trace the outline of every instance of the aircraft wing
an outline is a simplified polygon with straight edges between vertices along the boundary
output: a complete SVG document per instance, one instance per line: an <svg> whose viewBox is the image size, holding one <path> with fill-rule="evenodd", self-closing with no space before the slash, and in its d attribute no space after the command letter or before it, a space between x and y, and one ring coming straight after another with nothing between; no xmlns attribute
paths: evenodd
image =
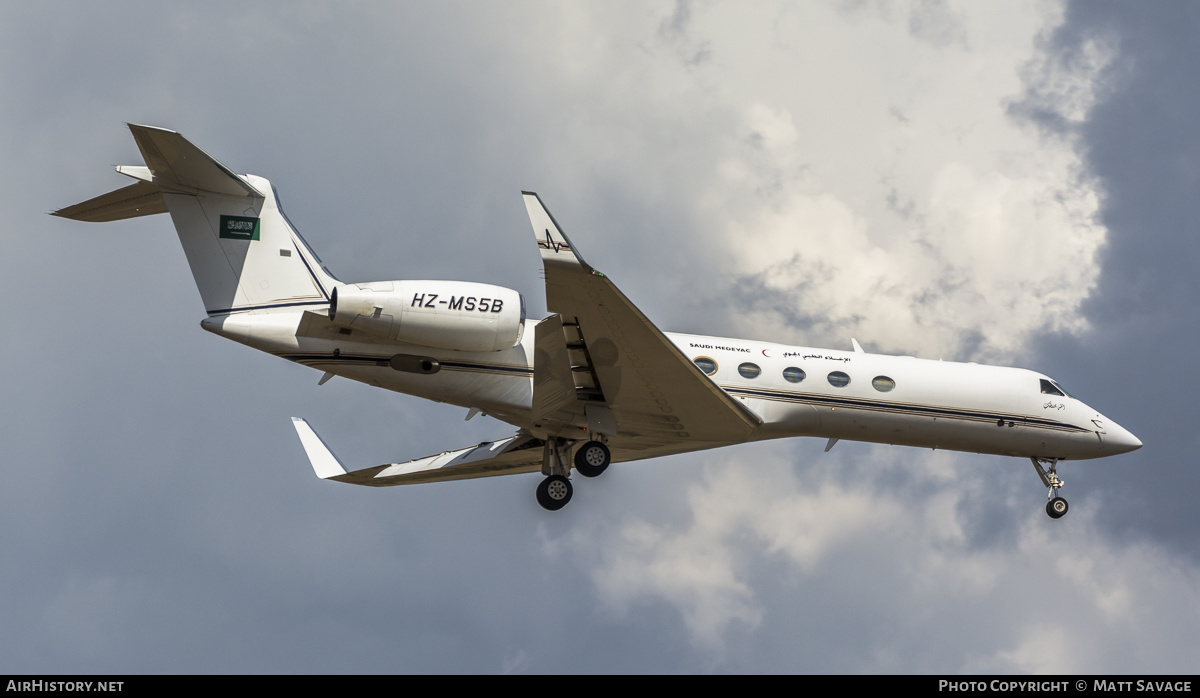
<svg viewBox="0 0 1200 698"><path fill-rule="evenodd" d="M377 487L455 480L541 471L544 441L525 434L518 434L508 438L406 462L386 464L348 472L304 419L293 417L293 422L308 457L317 475L323 479Z"/></svg>
<svg viewBox="0 0 1200 698"><path fill-rule="evenodd" d="M559 407L558 416L563 424L570 423L569 414L587 413L588 426L602 425L609 409L616 423L616 435L632 447L698 442L740 442L747 439L762 420L737 399L722 390L690 361L607 277L587 264L534 192L522 192L545 268L547 305L559 317L566 333L565 344L574 357L570 371L593 378L596 385L576 386L579 400ZM538 411L538 367L535 362L535 415Z"/></svg>

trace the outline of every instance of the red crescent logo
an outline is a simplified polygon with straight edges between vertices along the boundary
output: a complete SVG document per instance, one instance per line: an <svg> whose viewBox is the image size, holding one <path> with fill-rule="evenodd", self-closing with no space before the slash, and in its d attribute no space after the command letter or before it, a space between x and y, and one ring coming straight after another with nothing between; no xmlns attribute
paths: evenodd
<svg viewBox="0 0 1200 698"><path fill-rule="evenodd" d="M770 358L768 354L767 355L767 350L763 349L765 350L762 350L762 353L764 357Z"/></svg>

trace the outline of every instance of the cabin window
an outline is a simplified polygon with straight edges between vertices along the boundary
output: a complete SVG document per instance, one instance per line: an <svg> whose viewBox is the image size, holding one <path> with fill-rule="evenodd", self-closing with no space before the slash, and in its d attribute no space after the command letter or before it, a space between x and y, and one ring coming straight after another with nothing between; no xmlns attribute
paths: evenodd
<svg viewBox="0 0 1200 698"><path fill-rule="evenodd" d="M895 388L895 381L889 377L883 376L877 376L872 381L872 386L877 390L881 392L889 392Z"/></svg>
<svg viewBox="0 0 1200 698"><path fill-rule="evenodd" d="M844 387L850 383L850 377L846 373L839 371L828 373L828 380L831 385L835 387Z"/></svg>
<svg viewBox="0 0 1200 698"><path fill-rule="evenodd" d="M797 367L788 367L783 370L783 376L788 382L795 383L801 382L805 379L806 375L804 371Z"/></svg>
<svg viewBox="0 0 1200 698"><path fill-rule="evenodd" d="M1061 396L1065 397L1065 393L1058 388L1052 381L1045 379L1041 379L1040 382L1042 394Z"/></svg>
<svg viewBox="0 0 1200 698"><path fill-rule="evenodd" d="M740 365L739 364L738 371L741 376L748 379L752 379L757 377L761 374L761 369L758 365L748 362Z"/></svg>
<svg viewBox="0 0 1200 698"><path fill-rule="evenodd" d="M713 375L717 370L717 363L711 358L701 356L703 357L696 357L693 361L695 365L707 375Z"/></svg>

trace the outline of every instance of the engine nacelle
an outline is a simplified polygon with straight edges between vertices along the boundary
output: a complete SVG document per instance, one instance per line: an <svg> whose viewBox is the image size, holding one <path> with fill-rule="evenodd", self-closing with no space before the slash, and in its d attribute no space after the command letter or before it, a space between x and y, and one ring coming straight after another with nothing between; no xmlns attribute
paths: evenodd
<svg viewBox="0 0 1200 698"><path fill-rule="evenodd" d="M331 294L330 319L334 324L374 335L417 345L463 351L499 351L515 347L522 339L526 314L524 299L517 291L487 284L449 281L388 281L337 286Z"/></svg>

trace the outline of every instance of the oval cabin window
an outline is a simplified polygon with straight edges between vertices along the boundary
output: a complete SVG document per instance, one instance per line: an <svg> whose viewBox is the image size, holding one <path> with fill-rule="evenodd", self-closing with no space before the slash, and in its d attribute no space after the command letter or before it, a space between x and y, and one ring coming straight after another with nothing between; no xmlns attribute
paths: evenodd
<svg viewBox="0 0 1200 698"><path fill-rule="evenodd" d="M747 362L740 365L739 364L738 371L741 376L748 379L753 379L760 375L761 371L760 367L756 364Z"/></svg>
<svg viewBox="0 0 1200 698"><path fill-rule="evenodd" d="M850 383L850 377L846 373L838 371L828 373L828 380L831 385L835 387L844 387Z"/></svg>
<svg viewBox="0 0 1200 698"><path fill-rule="evenodd" d="M695 365L701 369L706 375L711 375L717 371L717 364L713 359L706 357L696 357L693 361Z"/></svg>
<svg viewBox="0 0 1200 698"><path fill-rule="evenodd" d="M878 376L873 379L872 384L875 389L881 392L889 392L895 388L895 381L885 376Z"/></svg>
<svg viewBox="0 0 1200 698"><path fill-rule="evenodd" d="M783 370L783 376L788 382L795 383L801 382L805 379L806 375L804 371L797 367L788 367Z"/></svg>

